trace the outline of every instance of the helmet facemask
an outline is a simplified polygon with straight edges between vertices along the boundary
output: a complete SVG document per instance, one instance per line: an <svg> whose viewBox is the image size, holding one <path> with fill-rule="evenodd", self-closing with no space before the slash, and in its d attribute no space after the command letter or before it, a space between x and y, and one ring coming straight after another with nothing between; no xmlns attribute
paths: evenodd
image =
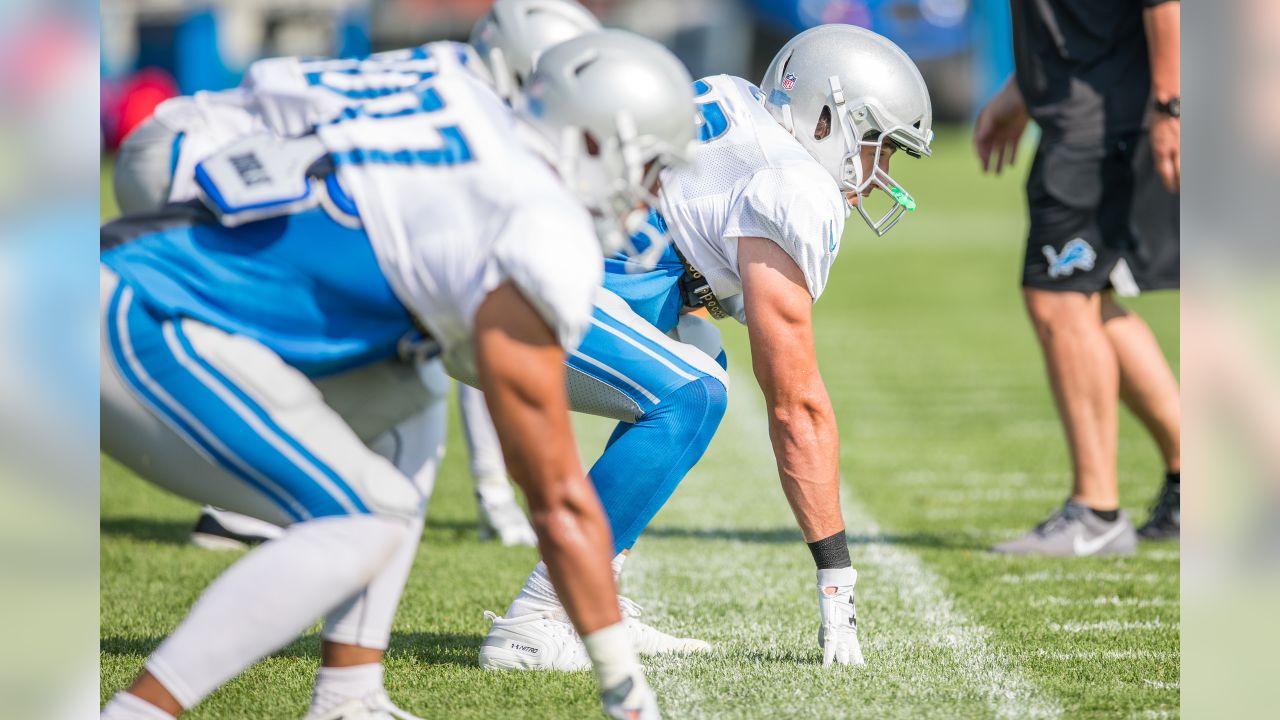
<svg viewBox="0 0 1280 720"><path fill-rule="evenodd" d="M847 105L837 76L828 78L831 88L830 123L836 126L826 130L832 137L817 137L822 131L822 119L829 115L826 107L815 129L814 140L842 143L843 152L833 174L843 192L852 194L858 199L851 203L870 228L879 236L884 236L905 214L916 211L915 199L885 169L887 157L895 150L900 149L915 157L929 153L929 138L921 137L919 131L887 117L872 104ZM889 208L877 219L867 209L867 193L880 190L891 202ZM863 148L875 148L869 173L863 168Z"/></svg>

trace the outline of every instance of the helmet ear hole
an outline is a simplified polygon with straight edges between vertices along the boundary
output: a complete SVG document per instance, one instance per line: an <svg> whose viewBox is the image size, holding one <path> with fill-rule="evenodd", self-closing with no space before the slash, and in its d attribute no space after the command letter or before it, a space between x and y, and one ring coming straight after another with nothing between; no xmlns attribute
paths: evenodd
<svg viewBox="0 0 1280 720"><path fill-rule="evenodd" d="M817 122L814 131L814 139L819 141L824 139L829 136L831 132L832 116L831 106L824 105Z"/></svg>

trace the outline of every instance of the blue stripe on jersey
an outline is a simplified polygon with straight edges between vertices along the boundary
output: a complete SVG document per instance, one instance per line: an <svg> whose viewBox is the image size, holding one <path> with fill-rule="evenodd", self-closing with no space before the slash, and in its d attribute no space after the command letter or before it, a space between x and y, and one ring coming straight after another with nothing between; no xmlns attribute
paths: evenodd
<svg viewBox="0 0 1280 720"><path fill-rule="evenodd" d="M121 299L129 287L121 282L110 300L108 315L108 340L114 362L124 381L140 398L144 403L182 437L220 466L263 494L293 520L300 521L312 517L305 507L281 488L254 476L238 457L233 461L224 451L225 445L212 439L212 434L203 426L193 427L171 403L172 397L159 398L137 373L143 370L139 355L150 355L147 351L160 346L158 340L144 330L146 321L139 323L136 314L146 312L136 303L121 312ZM121 322L129 326L129 337L127 341L120 334ZM133 338L141 330L141 353Z"/></svg>
<svg viewBox="0 0 1280 720"><path fill-rule="evenodd" d="M404 92L413 92L419 96L419 104L393 112L378 112L369 110L362 106L355 106L344 108L340 113L325 124L338 124L359 118L388 119L408 116L422 112L434 112L443 109L445 105L439 93L433 88L423 88L416 86L412 88L406 88Z"/></svg>
<svg viewBox="0 0 1280 720"><path fill-rule="evenodd" d="M338 209L348 215L358 218L359 214L358 209L354 201L342 185L338 177L336 172L330 172L325 179L325 184L326 190L330 198Z"/></svg>
<svg viewBox="0 0 1280 720"><path fill-rule="evenodd" d="M469 163L474 159L470 147L460 129L455 126L436 128L443 143L442 147L426 149L389 151L370 148L355 148L347 151L333 152L331 156L335 165L359 165L378 164L448 166Z"/></svg>
<svg viewBox="0 0 1280 720"><path fill-rule="evenodd" d="M180 158L181 150L185 137L185 131L178 131L175 135L172 141L171 148L171 154L169 168L169 177L172 179L176 174Z"/></svg>
<svg viewBox="0 0 1280 720"><path fill-rule="evenodd" d="M368 508L347 482L326 464L276 423L269 413L239 387L199 354L179 325L174 323L174 333L181 346L193 360L225 388L235 395L254 416L273 433L329 479L347 498L360 513L369 513Z"/></svg>
<svg viewBox="0 0 1280 720"><path fill-rule="evenodd" d="M341 226L319 208L228 229L216 224L180 225L144 235L104 252L101 261L133 286L140 302L162 317L190 317L226 331L256 339L310 377L330 374L392 357L399 339L414 328L409 315L387 283L364 231Z"/></svg>
<svg viewBox="0 0 1280 720"><path fill-rule="evenodd" d="M638 271L627 255L619 253L605 259L605 272L604 287L622 298L634 312L664 333L676 327L683 302L678 283L685 270L673 245L669 244L654 267L650 270ZM667 235L668 229L665 220L658 211L651 211L647 221L648 225L662 235ZM648 233L638 233L630 239L637 252L644 252L649 248L652 241Z"/></svg>

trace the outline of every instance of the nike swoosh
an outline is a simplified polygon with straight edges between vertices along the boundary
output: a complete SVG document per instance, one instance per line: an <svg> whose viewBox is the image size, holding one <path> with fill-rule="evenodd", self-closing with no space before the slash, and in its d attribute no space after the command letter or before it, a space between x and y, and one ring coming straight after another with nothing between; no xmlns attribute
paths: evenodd
<svg viewBox="0 0 1280 720"><path fill-rule="evenodd" d="M1109 543L1120 535L1124 531L1126 526L1122 523L1118 523L1115 527L1094 540L1085 541L1080 535L1076 535L1073 540L1073 550L1076 556L1088 556L1096 553Z"/></svg>
<svg viewBox="0 0 1280 720"><path fill-rule="evenodd" d="M832 225L828 224L829 238L829 252L833 252L836 250L837 242Z"/></svg>

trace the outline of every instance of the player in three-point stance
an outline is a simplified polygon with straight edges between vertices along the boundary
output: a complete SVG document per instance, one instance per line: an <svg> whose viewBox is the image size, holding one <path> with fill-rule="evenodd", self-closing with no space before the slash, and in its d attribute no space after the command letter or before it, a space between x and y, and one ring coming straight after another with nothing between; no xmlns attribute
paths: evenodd
<svg viewBox="0 0 1280 720"><path fill-rule="evenodd" d="M656 717L658 711L613 598L617 590L608 567L609 529L576 458L565 402L563 363L592 322L592 299L600 278L599 230L611 238L627 232L617 226L656 189L657 173L686 156L696 122L687 72L668 51L626 33L597 33L561 45L532 79L528 111L513 115L487 86L465 73L444 74L344 113L300 139L257 134L205 159L194 169L203 202L121 219L102 228L102 439L104 450L144 477L180 494L288 527L283 536L250 552L216 580L149 660L137 680L104 708L104 718L173 717L323 616L323 662L309 719L410 717L393 706L382 688L380 660L421 525L423 496L410 479L365 444L422 404L402 401L404 366L388 367L401 342L417 333L441 345L450 372L483 388L512 473L524 489L551 574L593 662L606 710L614 717ZM368 372L362 393L327 395L317 386L324 376ZM660 90L643 98L597 91L619 81Z"/></svg>
<svg viewBox="0 0 1280 720"><path fill-rule="evenodd" d="M731 316L748 326L754 371L767 403L769 426L783 488L816 562L821 644L825 663L862 663L854 607L855 581L839 502L838 435L835 417L817 363L810 310L823 291L851 207L881 236L916 206L914 200L888 173L890 158L899 152L915 157L930 155L932 108L925 83L909 57L886 38L853 26L827 24L798 35L774 59L761 86L723 74L695 82L701 116L700 143L690 164L664 172L659 208L645 237L669 235L671 246L641 253L647 262L661 252L652 271L624 256L607 259L603 297L625 309L626 324L596 321L571 362L571 398L580 374L598 382L593 411L621 421L591 473L614 532L615 568L620 572L628 550L706 448L725 409L727 377L708 357L724 360L714 326L687 312L700 306L718 318ZM583 650L569 627L543 565L536 568L502 618L496 618L480 652L482 667L574 669L587 666ZM675 638L632 620L633 633L640 649L689 652L708 648L701 641ZM876 217L866 206L876 191L887 197L886 212Z"/></svg>

